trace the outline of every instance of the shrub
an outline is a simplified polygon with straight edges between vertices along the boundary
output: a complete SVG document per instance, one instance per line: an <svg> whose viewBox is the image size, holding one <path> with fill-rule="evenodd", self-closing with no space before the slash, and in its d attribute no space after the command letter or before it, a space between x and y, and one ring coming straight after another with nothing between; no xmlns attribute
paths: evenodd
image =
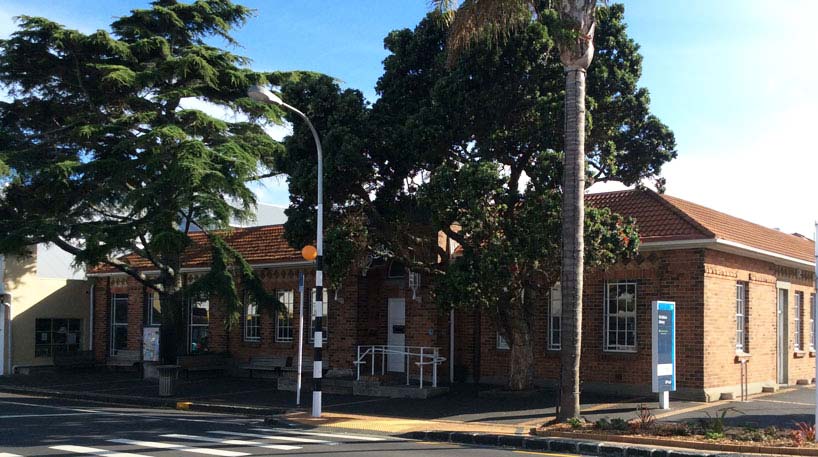
<svg viewBox="0 0 818 457"><path fill-rule="evenodd" d="M584 422L581 418L577 417L574 417L570 418L566 421L569 426L574 429L577 429L582 428Z"/></svg>
<svg viewBox="0 0 818 457"><path fill-rule="evenodd" d="M723 432L719 432L709 431L711 432L706 432L705 435L706 439L712 440L716 440L724 438L725 436Z"/></svg>
<svg viewBox="0 0 818 457"><path fill-rule="evenodd" d="M796 429L791 432L790 435L794 445L801 446L806 442L815 442L816 434L816 428L815 424L810 424L806 422L795 422Z"/></svg>
<svg viewBox="0 0 818 457"><path fill-rule="evenodd" d="M740 411L732 407L725 407L727 408L722 408L716 411L716 413L711 415L709 412L705 412L707 419L702 419L702 428L707 436L709 433L720 434L723 438L725 429L723 424L728 413L732 411L742 414Z"/></svg>
<svg viewBox="0 0 818 457"><path fill-rule="evenodd" d="M635 424L636 431L646 432L651 430L654 427L656 419L649 407L644 404L639 404L637 411L637 415L636 419Z"/></svg>

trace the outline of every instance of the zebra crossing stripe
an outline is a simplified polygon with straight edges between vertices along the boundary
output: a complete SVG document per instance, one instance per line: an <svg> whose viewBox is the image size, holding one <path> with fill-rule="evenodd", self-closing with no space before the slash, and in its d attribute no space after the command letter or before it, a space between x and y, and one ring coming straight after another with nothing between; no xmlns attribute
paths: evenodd
<svg viewBox="0 0 818 457"><path fill-rule="evenodd" d="M162 449L218 456L221 457L243 457L251 454L248 453L207 448L186 446L178 444L174 444L161 442L145 441L125 439L113 439L108 441L113 443L124 444L157 449Z"/></svg>
<svg viewBox="0 0 818 457"><path fill-rule="evenodd" d="M109 457L147 457L141 454L125 453L90 447L67 445L61 445L59 446L52 446L48 448L50 449L65 452L84 454L88 454Z"/></svg>
<svg viewBox="0 0 818 457"><path fill-rule="evenodd" d="M227 431L209 431L208 433L223 435L257 438L282 441L302 443L305 444L328 444L331 442L324 440L312 439L306 438L272 435L253 433L242 433Z"/></svg>
<svg viewBox="0 0 818 457"><path fill-rule="evenodd" d="M167 434L161 435L163 438L180 439L184 439L196 441L216 443L227 445L240 446L254 446L262 448L280 450L295 450L302 449L301 446L266 444L254 441L227 439L209 437L181 434Z"/></svg>
<svg viewBox="0 0 818 457"><path fill-rule="evenodd" d="M333 438L339 439L354 440L375 442L386 441L386 438L367 436L322 433L314 432L308 432L292 430L276 429L254 428L251 430L260 431L273 432L282 433L313 436Z"/></svg>

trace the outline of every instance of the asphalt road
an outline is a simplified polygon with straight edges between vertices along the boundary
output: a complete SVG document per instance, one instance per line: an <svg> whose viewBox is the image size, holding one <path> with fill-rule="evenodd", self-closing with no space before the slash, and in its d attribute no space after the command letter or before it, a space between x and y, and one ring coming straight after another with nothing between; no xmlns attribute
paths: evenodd
<svg viewBox="0 0 818 457"><path fill-rule="evenodd" d="M261 420L235 416L154 409L126 408L95 403L0 393L0 457L47 455L125 457L203 456L236 457L274 455L414 456L520 456L516 451L411 441L387 436L343 434L317 429L285 430L268 427Z"/></svg>

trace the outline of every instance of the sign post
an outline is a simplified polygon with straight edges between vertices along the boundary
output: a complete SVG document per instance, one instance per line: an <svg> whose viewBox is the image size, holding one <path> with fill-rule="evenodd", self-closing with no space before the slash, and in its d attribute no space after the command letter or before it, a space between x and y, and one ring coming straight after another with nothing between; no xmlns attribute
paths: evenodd
<svg viewBox="0 0 818 457"><path fill-rule="evenodd" d="M301 388L303 357L303 341L304 293L304 273L299 271L299 296L300 300L299 309L299 319L298 342L297 369L297 393L296 404L300 406Z"/></svg>
<svg viewBox="0 0 818 457"><path fill-rule="evenodd" d="M653 369L652 384L653 392L659 393L659 404L661 409L670 409L669 400L669 391L676 391L675 324L675 302L665 301L652 301L652 365Z"/></svg>

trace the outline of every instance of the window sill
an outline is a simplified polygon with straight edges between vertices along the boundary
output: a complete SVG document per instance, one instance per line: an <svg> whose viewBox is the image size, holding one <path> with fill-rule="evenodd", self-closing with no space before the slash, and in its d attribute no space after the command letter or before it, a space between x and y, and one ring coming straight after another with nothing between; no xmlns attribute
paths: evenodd
<svg viewBox="0 0 818 457"><path fill-rule="evenodd" d="M803 358L806 356L806 352L802 350L796 350L795 352L794 350L793 357L796 358Z"/></svg>
<svg viewBox="0 0 818 457"><path fill-rule="evenodd" d="M809 353L809 357L814 358L816 357L816 353L815 349L810 349Z"/></svg>
<svg viewBox="0 0 818 457"><path fill-rule="evenodd" d="M746 362L751 358L751 354L743 351L737 350L735 353L735 363L739 363Z"/></svg>
<svg viewBox="0 0 818 457"><path fill-rule="evenodd" d="M603 353L605 353L611 355L624 355L637 354L639 349L619 350L607 349L603 349Z"/></svg>
<svg viewBox="0 0 818 457"><path fill-rule="evenodd" d="M243 340L242 342L242 346L247 347L261 347L261 341L259 340Z"/></svg>

